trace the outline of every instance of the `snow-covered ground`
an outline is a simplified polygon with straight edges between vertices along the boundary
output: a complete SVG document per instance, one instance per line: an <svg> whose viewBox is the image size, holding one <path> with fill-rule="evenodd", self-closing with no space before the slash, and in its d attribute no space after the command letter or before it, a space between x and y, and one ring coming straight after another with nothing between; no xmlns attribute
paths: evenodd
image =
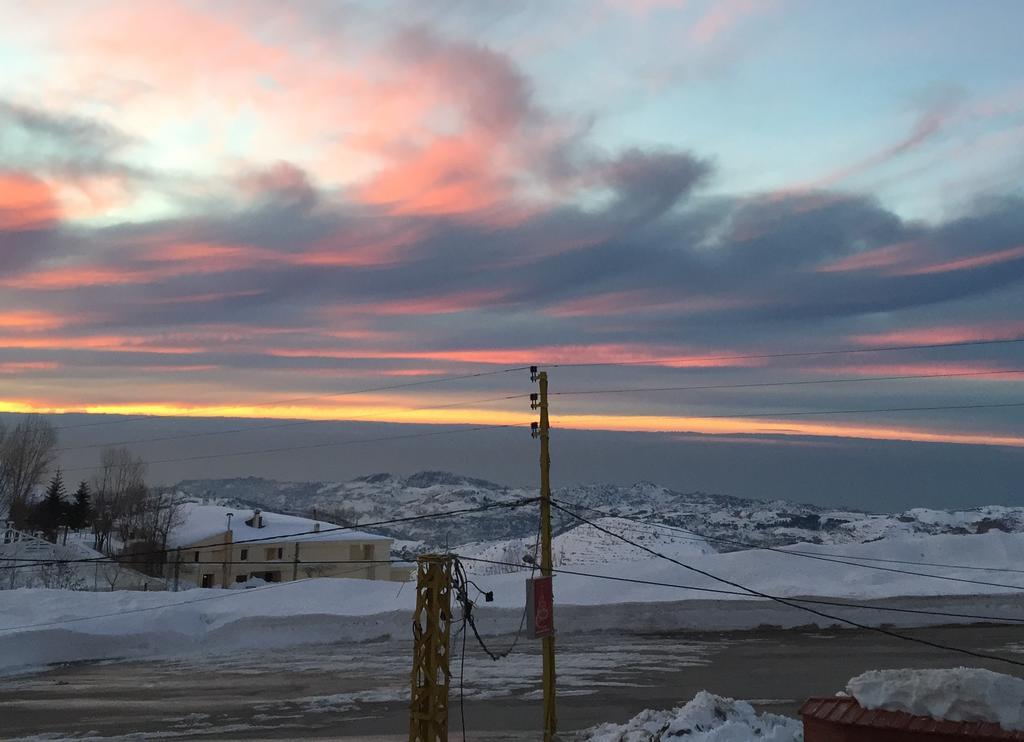
<svg viewBox="0 0 1024 742"><path fill-rule="evenodd" d="M557 566L578 566L651 560L650 553L601 531L589 524L584 524L556 536L552 540L553 563ZM626 519L609 517L594 520L600 527L619 534L647 548L677 559L686 559L715 553L715 549L703 538L664 527L641 524ZM535 536L492 542L476 542L460 546L457 550L460 555L498 562L520 562L524 554L536 555L537 540ZM504 565L480 563L468 566L471 570L481 574L492 574L510 570Z"/></svg>
<svg viewBox="0 0 1024 742"><path fill-rule="evenodd" d="M0 591L0 670L67 660L159 656L195 649L228 650L260 642L276 647L343 639L353 640L406 635L415 592L411 584L323 578L245 590L194 590L177 593L113 592L99 593L31 589ZM688 628L752 628L763 624L785 626L830 622L759 599L680 588L729 588L672 563L655 559L616 561L562 569L667 585L643 584L561 573L555 579L556 617L560 630L589 630L605 628L628 616L661 630ZM873 599L922 596L962 597L955 610L974 614L1018 616L1024 589L1024 573L990 574L961 569L919 567L915 571L1002 583L1004 587L955 582L758 550L724 554L706 553L686 557L687 564L772 595ZM943 562L955 554L957 562L969 565L1021 564L1024 560L1024 534L989 533L971 536L922 536L846 546L800 546L793 549L841 556ZM522 614L525 572L473 576L482 588L494 591L496 602L479 606L480 627L494 632L514 631ZM927 623L928 617L859 610L846 615L861 621ZM636 604L671 604L672 610L638 610ZM722 610L707 606L712 599Z"/></svg>
<svg viewBox="0 0 1024 742"><path fill-rule="evenodd" d="M580 733L577 738L581 742L655 742L672 739L684 739L688 742L749 742L754 739L763 742L800 742L803 738L802 724L795 719L770 713L758 714L749 703L719 696L703 691L683 706L669 710L645 710L624 724L603 724Z"/></svg>

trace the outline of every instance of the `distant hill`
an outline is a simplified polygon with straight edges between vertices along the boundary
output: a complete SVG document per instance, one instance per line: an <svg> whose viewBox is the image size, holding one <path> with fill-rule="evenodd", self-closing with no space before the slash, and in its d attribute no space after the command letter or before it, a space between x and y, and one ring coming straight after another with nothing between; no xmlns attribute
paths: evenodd
<svg viewBox="0 0 1024 742"><path fill-rule="evenodd" d="M988 506L966 510L948 511L918 508L898 513L880 514L851 509L827 508L778 500L764 501L698 492L677 492L646 481L627 486L599 484L558 488L552 494L591 519L603 517L593 509L621 517L678 526L703 534L716 551L734 551L745 544L778 546L800 542L831 544L859 543L908 534L967 534L997 530L1009 532L1024 531L1024 508ZM423 471L405 477L382 472L345 482L282 482L258 478L186 480L176 486L188 499L208 500L241 508L257 507L298 516L317 516L329 521L362 525L395 518L441 512L538 495L535 489L515 488L443 471ZM441 518L371 528L419 547L442 548L473 544L473 551L489 551L487 546L505 542L498 552L514 543L529 543L535 538L538 520L536 506L511 509L496 509L454 518ZM574 541L565 541L570 552L591 549L611 538L581 531ZM554 518L555 534L563 534L581 525L570 516L556 511ZM669 545L686 542L683 533L668 539Z"/></svg>

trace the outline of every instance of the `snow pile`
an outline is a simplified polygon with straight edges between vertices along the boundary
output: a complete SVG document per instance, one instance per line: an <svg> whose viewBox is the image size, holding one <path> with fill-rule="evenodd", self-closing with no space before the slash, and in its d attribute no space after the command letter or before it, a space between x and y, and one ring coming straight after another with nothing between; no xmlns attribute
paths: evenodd
<svg viewBox="0 0 1024 742"><path fill-rule="evenodd" d="M984 669L959 667L959 668L922 670L902 669L869 671L850 680L846 689L864 708L906 712L910 714L954 721L981 721L996 722L1006 730L1024 730L1024 680Z"/></svg>
<svg viewBox="0 0 1024 742"><path fill-rule="evenodd" d="M803 742L802 724L795 719L768 713L758 715L749 703L726 698L702 691L685 705L669 710L645 710L624 724L618 725L608 723L580 732L577 738L580 742L652 742L681 738L691 742L748 742L755 739L761 742Z"/></svg>

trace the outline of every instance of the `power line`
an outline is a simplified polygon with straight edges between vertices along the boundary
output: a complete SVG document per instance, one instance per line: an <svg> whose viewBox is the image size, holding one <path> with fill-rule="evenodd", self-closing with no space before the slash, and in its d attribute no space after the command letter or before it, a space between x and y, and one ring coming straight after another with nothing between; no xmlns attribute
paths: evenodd
<svg viewBox="0 0 1024 742"><path fill-rule="evenodd" d="M969 377L1024 373L1024 368L1003 370L938 373L931 374L836 378L828 379L767 382L686 386L619 388L589 390L574 390L558 392L551 392L552 396L573 396L652 392L722 390L832 384L910 380Z"/></svg>
<svg viewBox="0 0 1024 742"><path fill-rule="evenodd" d="M837 409L785 410L777 412L730 412L726 414L693 414L692 419L697 420L727 420L733 418L796 418L821 414L854 414L872 412L929 412L941 410L960 409L1002 409L1012 407L1024 407L1024 402L994 402L992 403L966 404L940 404L924 407L873 407L869 409Z"/></svg>
<svg viewBox="0 0 1024 742"><path fill-rule="evenodd" d="M999 622L1024 623L1024 618L1006 617L920 609L867 605L835 600L788 597L784 600L800 603L817 604L845 608L937 616L938 617L963 618ZM553 568L553 573L589 578L707 593L751 597L750 593L745 591L693 586L667 582L623 577L571 570L563 568ZM529 565L459 555L460 560L523 569Z"/></svg>
<svg viewBox="0 0 1024 742"><path fill-rule="evenodd" d="M836 415L840 414L881 413L964 410L1015 408L1024 407L1024 402L1009 402L1007 403L987 403L907 407L897 407L862 409L847 409L800 411L782 411L762 413L748 413L740 412L724 414L705 415L701 414L690 416L694 419L766 418L808 416Z"/></svg>
<svg viewBox="0 0 1024 742"><path fill-rule="evenodd" d="M724 578L680 561L635 542L600 526L553 501L552 506L608 535L649 553L658 558L665 560L720 583L745 591L751 595L760 597L810 613L829 620L841 622L861 629L873 631L887 636L917 643L930 647L980 658L1024 667L1024 662L1009 658L946 645L917 637L910 636L879 627L873 626L830 614L787 599L765 593Z"/></svg>
<svg viewBox="0 0 1024 742"><path fill-rule="evenodd" d="M698 356L650 359L631 361L619 361L539 364L549 368L612 367L646 365L659 365L675 363L691 363L695 361L721 361L804 357L886 352L977 346L998 345L1024 342L1024 337L1007 339L964 341L958 342L876 347L872 348L854 348L808 351L718 356Z"/></svg>
<svg viewBox="0 0 1024 742"><path fill-rule="evenodd" d="M799 551L792 551L770 546L753 544L723 537L705 536L696 532L680 527L672 527L673 529L700 537L708 541L716 541L751 549L758 549L793 556L847 565L862 568L955 582L1024 591L1024 586L963 578L919 572L890 567L848 561L844 558L815 554ZM618 517L595 508L581 506L585 509L599 513L606 517ZM563 502L558 499L553 502ZM633 520L628 518L622 518L626 520Z"/></svg>

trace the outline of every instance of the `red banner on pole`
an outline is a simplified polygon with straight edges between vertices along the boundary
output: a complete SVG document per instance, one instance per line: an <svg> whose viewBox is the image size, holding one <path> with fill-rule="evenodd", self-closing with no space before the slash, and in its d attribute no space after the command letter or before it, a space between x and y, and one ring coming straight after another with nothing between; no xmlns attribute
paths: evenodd
<svg viewBox="0 0 1024 742"><path fill-rule="evenodd" d="M540 638L554 635L552 576L529 579L526 582L527 614L528 621L527 626L530 638Z"/></svg>

